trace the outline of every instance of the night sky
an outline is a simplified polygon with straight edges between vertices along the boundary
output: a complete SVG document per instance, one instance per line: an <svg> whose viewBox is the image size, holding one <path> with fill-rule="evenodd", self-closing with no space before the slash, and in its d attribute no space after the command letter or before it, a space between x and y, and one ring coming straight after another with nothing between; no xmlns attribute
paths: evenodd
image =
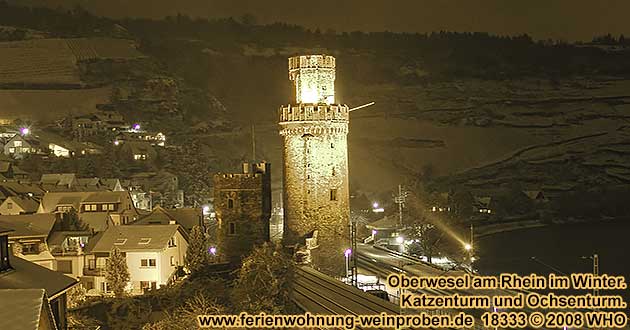
<svg viewBox="0 0 630 330"><path fill-rule="evenodd" d="M609 33L630 35L630 1L626 0L396 0L392 1L358 0L322 0L312 1L278 0L51 0L13 0L13 2L43 4L51 6L79 4L97 14L116 17L127 16L137 16L158 18L180 12L191 16L222 17L231 16L238 17L248 13L255 15L259 23L286 22L313 28L318 27L324 31L330 28L339 31L384 31L428 32L441 30L458 31L482 31L497 34L518 34L527 33L537 39L590 40L593 36Z"/></svg>

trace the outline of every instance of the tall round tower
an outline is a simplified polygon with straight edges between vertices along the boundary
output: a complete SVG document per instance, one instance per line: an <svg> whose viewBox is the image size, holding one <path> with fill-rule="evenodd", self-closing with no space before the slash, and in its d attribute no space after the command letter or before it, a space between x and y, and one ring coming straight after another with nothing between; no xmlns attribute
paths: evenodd
<svg viewBox="0 0 630 330"><path fill-rule="evenodd" d="M323 272L333 275L343 275L345 267L344 252L349 246L349 196L347 142L349 111L348 106L335 103L334 87L335 73L335 57L323 55L289 57L289 79L293 82L295 91L295 103L281 107L279 116L280 134L283 138L283 167L284 239L287 244L303 243L304 238L317 231L316 247L311 250L312 264Z"/></svg>

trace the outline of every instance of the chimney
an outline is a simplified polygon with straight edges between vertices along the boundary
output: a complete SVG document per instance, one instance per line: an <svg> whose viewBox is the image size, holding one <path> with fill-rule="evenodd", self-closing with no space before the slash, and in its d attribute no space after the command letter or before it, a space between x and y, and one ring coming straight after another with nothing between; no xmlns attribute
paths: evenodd
<svg viewBox="0 0 630 330"><path fill-rule="evenodd" d="M243 174L248 174L249 172L249 163L245 162L243 164Z"/></svg>

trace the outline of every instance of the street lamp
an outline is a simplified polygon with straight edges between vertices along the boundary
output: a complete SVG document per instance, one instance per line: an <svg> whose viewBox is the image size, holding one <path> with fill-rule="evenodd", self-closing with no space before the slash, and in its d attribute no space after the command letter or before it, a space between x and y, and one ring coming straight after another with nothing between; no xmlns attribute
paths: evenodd
<svg viewBox="0 0 630 330"><path fill-rule="evenodd" d="M397 238L396 236L396 241L398 244L402 244L404 242L404 238L402 236L398 236Z"/></svg>
<svg viewBox="0 0 630 330"><path fill-rule="evenodd" d="M27 127L22 127L20 131L23 136L26 135L28 135L30 133L30 129Z"/></svg>
<svg viewBox="0 0 630 330"><path fill-rule="evenodd" d="M471 251L472 249L472 245L468 243L464 244L464 249L467 251Z"/></svg>

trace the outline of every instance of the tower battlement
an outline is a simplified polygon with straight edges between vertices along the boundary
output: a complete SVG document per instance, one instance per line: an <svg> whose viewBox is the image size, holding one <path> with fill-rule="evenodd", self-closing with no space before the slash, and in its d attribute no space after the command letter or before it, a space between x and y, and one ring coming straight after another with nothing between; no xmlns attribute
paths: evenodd
<svg viewBox="0 0 630 330"><path fill-rule="evenodd" d="M289 79L294 82L296 103L312 103L316 104L321 103L331 104L335 103L334 80L335 82L335 57L326 55L305 55L292 57L288 59Z"/></svg>
<svg viewBox="0 0 630 330"><path fill-rule="evenodd" d="M344 105L310 104L298 104L296 105L289 105L281 107L279 120L281 125L285 122L319 121L348 122L349 118L349 110L348 106Z"/></svg>

